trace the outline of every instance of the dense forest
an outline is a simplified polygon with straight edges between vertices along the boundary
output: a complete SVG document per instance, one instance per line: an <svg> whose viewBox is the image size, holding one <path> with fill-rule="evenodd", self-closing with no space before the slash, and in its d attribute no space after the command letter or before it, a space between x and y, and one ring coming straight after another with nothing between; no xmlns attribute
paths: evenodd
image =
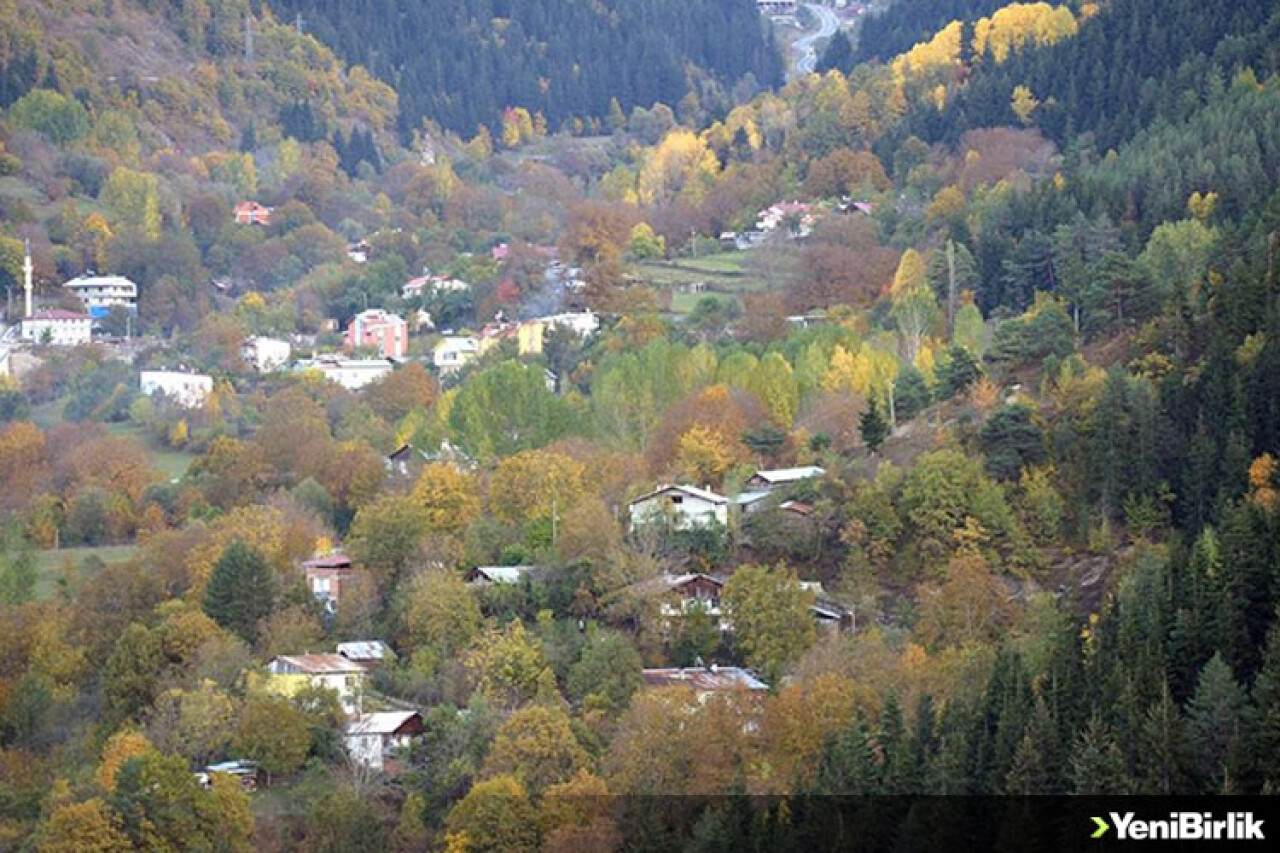
<svg viewBox="0 0 1280 853"><path fill-rule="evenodd" d="M313 853L805 849L836 839L889 850L963 825L900 800L843 825L801 794L1273 794L1280 790L1280 111L1272 4L1260 2L898 3L881 18L897 50L761 91L725 84L693 110L683 64L669 104L604 100L603 126L557 129L551 103L493 100L458 133L405 112L410 84L337 59L322 31L361 29L307 3L300 34L285 4L243 26L244 0L0 0L0 285L19 287L29 244L38 309L83 309L61 283L92 268L138 283L137 315L111 310L87 344L0 340L0 848L38 851L217 850ZM355 745L366 716L323 685L282 686L270 662L378 640L391 652L362 679L359 708L421 723L375 770ZM367 308L408 318L408 349L394 365L340 332ZM704 523L634 512L672 483L725 512ZM141 370L195 372L209 380L199 404L141 392ZM382 377L358 388L324 378L325 359L374 362ZM339 602L317 594L308 560L350 562ZM655 684L674 666L690 681L746 671L742 690ZM256 762L260 787L249 794L225 772L196 775L224 759ZM244 343L289 342L299 363L263 369ZM1022 850L1054 827L1013 825L997 842ZM719 591L711 600L667 594L690 577ZM271 210L268 222L236 221L236 205L252 200ZM592 331L580 334L550 319L591 310ZM459 367L436 359L451 344L473 355Z"/></svg>
<svg viewBox="0 0 1280 853"><path fill-rule="evenodd" d="M551 128L573 127L573 120L604 119L614 98L625 111L660 103L674 106L692 94L693 115L727 102L727 92L741 82L748 94L779 82L782 67L771 38L751 0L637 0L598 2L571 0L515 2L508 0L365 0L277 0L270 7L286 23L300 15L306 28L348 61L361 64L398 91L401 101L401 128L408 133L426 117L453 131L471 136L482 123L495 130L502 111L517 106L542 115Z"/></svg>
<svg viewBox="0 0 1280 853"><path fill-rule="evenodd" d="M927 40L948 23L955 20L971 22L983 16L988 15L1005 5L1001 0L911 0L889 4L884 10L868 16L860 25L857 43L853 53L854 61L860 63L875 60L889 60L905 52L917 43Z"/></svg>

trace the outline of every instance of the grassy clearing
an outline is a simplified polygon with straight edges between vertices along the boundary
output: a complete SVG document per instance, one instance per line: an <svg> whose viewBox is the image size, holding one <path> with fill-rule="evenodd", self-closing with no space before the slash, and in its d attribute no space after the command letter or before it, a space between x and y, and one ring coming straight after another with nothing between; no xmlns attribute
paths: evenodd
<svg viewBox="0 0 1280 853"><path fill-rule="evenodd" d="M74 568L73 583L81 583L87 579L92 570L84 564L88 558L94 557L106 564L122 562L132 557L136 550L136 544L90 547L48 549L35 552L38 574L36 589L37 599L47 599L53 597L57 590L59 580L62 576L64 565L69 564Z"/></svg>
<svg viewBox="0 0 1280 853"><path fill-rule="evenodd" d="M193 454L160 446L155 440L142 429L131 423L114 423L108 425L108 431L115 435L134 437L146 450L153 466L168 478L178 479L184 476L194 458Z"/></svg>

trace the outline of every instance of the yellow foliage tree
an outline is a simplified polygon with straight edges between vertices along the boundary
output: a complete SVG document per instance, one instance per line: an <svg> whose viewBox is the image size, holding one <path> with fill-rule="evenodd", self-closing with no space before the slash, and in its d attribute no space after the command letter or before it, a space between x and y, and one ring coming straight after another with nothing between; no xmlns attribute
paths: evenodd
<svg viewBox="0 0 1280 853"><path fill-rule="evenodd" d="M1075 35L1079 26L1070 9L1065 6L1054 7L1044 2L1032 3L1014 3L997 10L994 14L975 23L973 44L974 52L978 57L989 53L996 63L1003 63L1012 52L1030 43L1041 46L1052 44L1064 38Z"/></svg>
<svg viewBox="0 0 1280 853"><path fill-rule="evenodd" d="M1020 85L1014 88L1011 100L1011 108L1023 125L1030 125L1032 115L1040 103L1028 87Z"/></svg>
<svg viewBox="0 0 1280 853"><path fill-rule="evenodd" d="M578 461L559 453L543 450L532 450L522 452L503 460L495 470L491 478L488 499L490 511L499 520L512 524L528 523L551 519L564 513L581 499L585 491L585 468Z"/></svg>
<svg viewBox="0 0 1280 853"><path fill-rule="evenodd" d="M719 171L718 161L703 139L689 130L678 128L668 133L661 143L648 154L640 171L637 184L637 195L643 204L666 204L682 193L694 201L700 199L709 182Z"/></svg>
<svg viewBox="0 0 1280 853"><path fill-rule="evenodd" d="M414 487L413 496L421 505L425 513L426 531L432 533L461 534L480 513L481 507L478 484L474 476L449 463L434 463L424 467Z"/></svg>
<svg viewBox="0 0 1280 853"><path fill-rule="evenodd" d="M701 425L695 425L678 438L675 466L680 475L690 482L701 484L714 482L718 484L735 462L735 454L722 435L716 431Z"/></svg>

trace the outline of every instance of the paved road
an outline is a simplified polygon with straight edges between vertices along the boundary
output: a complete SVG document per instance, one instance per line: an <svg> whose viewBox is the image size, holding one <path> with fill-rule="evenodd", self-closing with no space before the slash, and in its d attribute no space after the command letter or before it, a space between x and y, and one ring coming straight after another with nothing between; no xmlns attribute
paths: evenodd
<svg viewBox="0 0 1280 853"><path fill-rule="evenodd" d="M796 55L794 67L796 75L814 73L818 59L816 44L819 40L828 39L836 33L839 25L838 18L830 7L813 3L804 3L804 7L819 20L820 26L819 30L797 40L792 48Z"/></svg>

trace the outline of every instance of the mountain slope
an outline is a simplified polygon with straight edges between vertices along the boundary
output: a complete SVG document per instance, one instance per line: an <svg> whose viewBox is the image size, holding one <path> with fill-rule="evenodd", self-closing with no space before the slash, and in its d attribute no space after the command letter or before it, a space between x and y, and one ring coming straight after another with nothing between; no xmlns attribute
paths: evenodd
<svg viewBox="0 0 1280 853"><path fill-rule="evenodd" d="M780 79L780 61L752 0L463 0L277 0L270 7L284 21L297 21L348 61L361 64L396 88L402 101L402 131L411 131L424 116L468 136L481 124L495 125L503 109L516 105L543 114L553 130L574 118L605 117L612 97L626 110L660 101L674 107L688 92L730 86L750 73L759 85L771 85Z"/></svg>

